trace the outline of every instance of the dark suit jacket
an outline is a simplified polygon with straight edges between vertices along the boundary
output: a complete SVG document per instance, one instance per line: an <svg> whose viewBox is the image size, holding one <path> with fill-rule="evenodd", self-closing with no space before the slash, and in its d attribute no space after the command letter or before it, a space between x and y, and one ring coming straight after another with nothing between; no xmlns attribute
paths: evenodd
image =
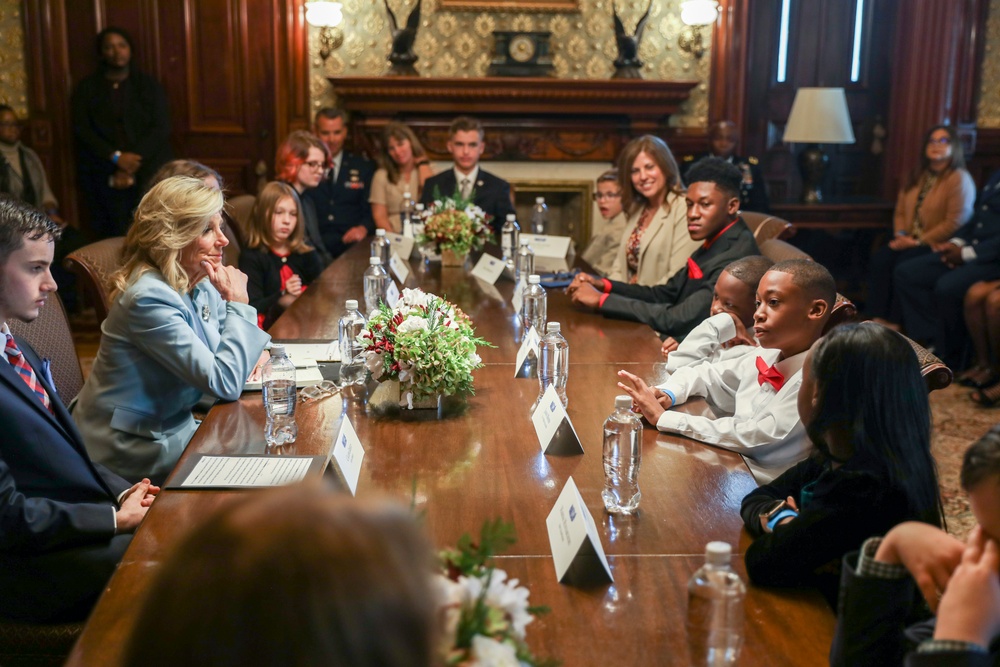
<svg viewBox="0 0 1000 667"><path fill-rule="evenodd" d="M86 452L79 432L51 383L44 376L40 359L25 341L15 340L52 399L54 414L49 413L7 361L0 360L0 551L0 616L37 621L57 618L83 601L96 599L117 563L124 544L114 544L116 498L132 484L91 461Z"/></svg>
<svg viewBox="0 0 1000 667"><path fill-rule="evenodd" d="M915 602L920 598L912 578L886 579L859 577L856 573L858 553L852 552L843 557L838 620L830 655L830 667L892 667L904 664L908 667L984 667L1000 665L1000 652L995 638L987 655L962 651L953 651L937 653L917 653L915 649L919 642L933 637L933 619L906 627L912 618Z"/></svg>
<svg viewBox="0 0 1000 667"><path fill-rule="evenodd" d="M473 203L481 208L490 218L488 222L495 235L499 233L507 214L515 213L511 200L510 184L504 180L484 170L480 167L476 183L473 184ZM433 203L436 192L445 197L454 195L457 191L457 184L453 167L426 180L420 201L426 205Z"/></svg>
<svg viewBox="0 0 1000 667"><path fill-rule="evenodd" d="M687 267L681 269L664 284L653 286L632 285L610 280L612 288L605 301L599 308L599 312L606 317L636 321L647 324L660 333L680 340L709 315L715 282L727 264L735 260L760 253L752 234L741 218L707 249L702 245L690 256L702 270L703 277L698 279L689 277Z"/></svg>
<svg viewBox="0 0 1000 667"><path fill-rule="evenodd" d="M306 191L303 195L313 202L315 209L322 242L331 257L336 258L349 247L342 240L343 235L351 228L360 225L365 226L369 234L373 234L375 227L369 202L370 186L375 170L375 164L369 160L345 152L341 164L335 184L330 178L328 174L317 187Z"/></svg>
<svg viewBox="0 0 1000 667"><path fill-rule="evenodd" d="M987 184L980 193L974 206L973 217L955 233L955 237L962 239L976 250L975 264L987 264L995 262L1000 258L1000 171L996 171L991 177Z"/></svg>

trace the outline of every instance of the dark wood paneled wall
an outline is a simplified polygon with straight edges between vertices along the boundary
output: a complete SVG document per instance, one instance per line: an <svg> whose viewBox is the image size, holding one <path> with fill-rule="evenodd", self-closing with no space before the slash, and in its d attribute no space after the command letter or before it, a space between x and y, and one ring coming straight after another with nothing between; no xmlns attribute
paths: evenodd
<svg viewBox="0 0 1000 667"><path fill-rule="evenodd" d="M304 0L95 0L89 3L72 0L26 0L25 21L29 81L30 139L46 163L65 215L72 220L79 220L74 169L73 137L69 109L73 86L96 68L95 34L111 24L126 29L134 40L134 65L158 79L166 88L171 114L174 155L202 161L220 171L231 193L255 192L259 176L272 174L276 144L291 130L306 127L309 121L308 70Z"/></svg>

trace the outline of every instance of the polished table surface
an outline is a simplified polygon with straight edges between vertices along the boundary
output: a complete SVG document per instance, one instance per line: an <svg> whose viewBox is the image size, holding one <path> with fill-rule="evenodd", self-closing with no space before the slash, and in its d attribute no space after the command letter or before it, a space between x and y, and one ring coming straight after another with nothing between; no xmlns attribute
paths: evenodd
<svg viewBox="0 0 1000 667"><path fill-rule="evenodd" d="M686 581L702 562L705 543L724 539L741 553L749 542L738 513L741 498L756 485L740 456L645 427L640 484L643 499L636 517L616 517L605 513L600 496L603 484L601 424L613 407L618 369L625 367L652 381L661 376L657 338L645 327L609 320L577 310L559 290L549 290L549 321L560 321L570 345L569 413L586 453L581 456L543 456L528 415L539 389L535 380L514 378L514 360L520 334L509 299L513 284L500 281L494 291L462 271L415 264L408 286L418 285L457 302L473 318L478 334L498 347L480 351L486 365L475 372L476 395L465 401L445 399L440 410L375 412L359 398L337 395L299 404L299 437L290 453L327 455L344 416L349 416L366 450L357 497L390 496L416 506L435 545L453 545L462 533L478 531L484 520L500 517L515 524L519 540L497 564L531 588L531 603L551 606L553 612L530 625L528 639L537 654L560 658L565 665L620 664L688 664L684 630ZM70 665L116 665L134 613L163 554L198 518L240 492L167 490L157 499L96 608L69 660ZM825 663L835 618L817 593L766 590L749 587L746 638L739 665L812 665ZM594 517L615 578L615 584L583 589L557 583L544 520L568 478L572 476ZM334 338L344 299L361 297L361 274L368 258L364 248L355 248L332 265L270 330L274 338ZM265 454L263 409L259 393L211 409L180 463L195 454ZM340 485L335 466L327 472ZM742 558L736 557L733 564L742 572Z"/></svg>

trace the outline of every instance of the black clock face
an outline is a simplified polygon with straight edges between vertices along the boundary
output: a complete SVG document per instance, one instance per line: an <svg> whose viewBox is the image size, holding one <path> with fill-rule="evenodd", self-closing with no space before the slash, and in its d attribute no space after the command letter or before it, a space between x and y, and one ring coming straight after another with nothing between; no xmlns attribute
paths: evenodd
<svg viewBox="0 0 1000 667"><path fill-rule="evenodd" d="M509 41L508 53L511 59L522 64L529 61L536 55L536 45L534 39L528 35L516 35Z"/></svg>

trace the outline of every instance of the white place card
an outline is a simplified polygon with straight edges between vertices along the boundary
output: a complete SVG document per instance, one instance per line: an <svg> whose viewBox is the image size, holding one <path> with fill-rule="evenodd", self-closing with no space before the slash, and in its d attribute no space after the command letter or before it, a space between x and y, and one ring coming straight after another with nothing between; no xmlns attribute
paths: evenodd
<svg viewBox="0 0 1000 667"><path fill-rule="evenodd" d="M571 237L565 236L543 235L533 235L529 237L529 243L535 255L536 259L540 257L544 258L563 259L568 255L571 242Z"/></svg>
<svg viewBox="0 0 1000 667"><path fill-rule="evenodd" d="M390 258L390 269L399 281L401 285L405 283L410 273L410 269L408 263L402 260L400 255L394 252L393 253ZM409 257L409 255L404 256Z"/></svg>
<svg viewBox="0 0 1000 667"><path fill-rule="evenodd" d="M356 495L357 485L365 452L348 416L345 413L341 427L333 447L332 456L345 480L352 495Z"/></svg>
<svg viewBox="0 0 1000 667"><path fill-rule="evenodd" d="M569 477L553 508L547 517L546 522L557 580L561 583L585 586L609 583L614 581L595 523L572 477Z"/></svg>
<svg viewBox="0 0 1000 667"><path fill-rule="evenodd" d="M400 292L394 281L390 279L386 291L386 302L390 309L394 309L400 297Z"/></svg>
<svg viewBox="0 0 1000 667"><path fill-rule="evenodd" d="M516 313L520 314L523 304L523 294L527 286L523 278L517 282L514 289L511 301Z"/></svg>
<svg viewBox="0 0 1000 667"><path fill-rule="evenodd" d="M410 258L415 244L414 238L405 236L401 234L389 233L387 232L386 237L390 242L390 246L391 250L402 258Z"/></svg>
<svg viewBox="0 0 1000 667"><path fill-rule="evenodd" d="M491 255L484 253L474 267L472 273L473 276L491 284L493 286L503 272L506 265L504 261Z"/></svg>
<svg viewBox="0 0 1000 667"><path fill-rule="evenodd" d="M538 347L540 340L537 331L532 326L525 335L517 354L515 368L515 377L537 377L537 375L530 372L536 366L530 363L531 359L537 360L538 354Z"/></svg>
<svg viewBox="0 0 1000 667"><path fill-rule="evenodd" d="M554 385L550 385L545 391L541 400L535 408L531 417L543 454L563 456L584 454L582 444L557 393Z"/></svg>

